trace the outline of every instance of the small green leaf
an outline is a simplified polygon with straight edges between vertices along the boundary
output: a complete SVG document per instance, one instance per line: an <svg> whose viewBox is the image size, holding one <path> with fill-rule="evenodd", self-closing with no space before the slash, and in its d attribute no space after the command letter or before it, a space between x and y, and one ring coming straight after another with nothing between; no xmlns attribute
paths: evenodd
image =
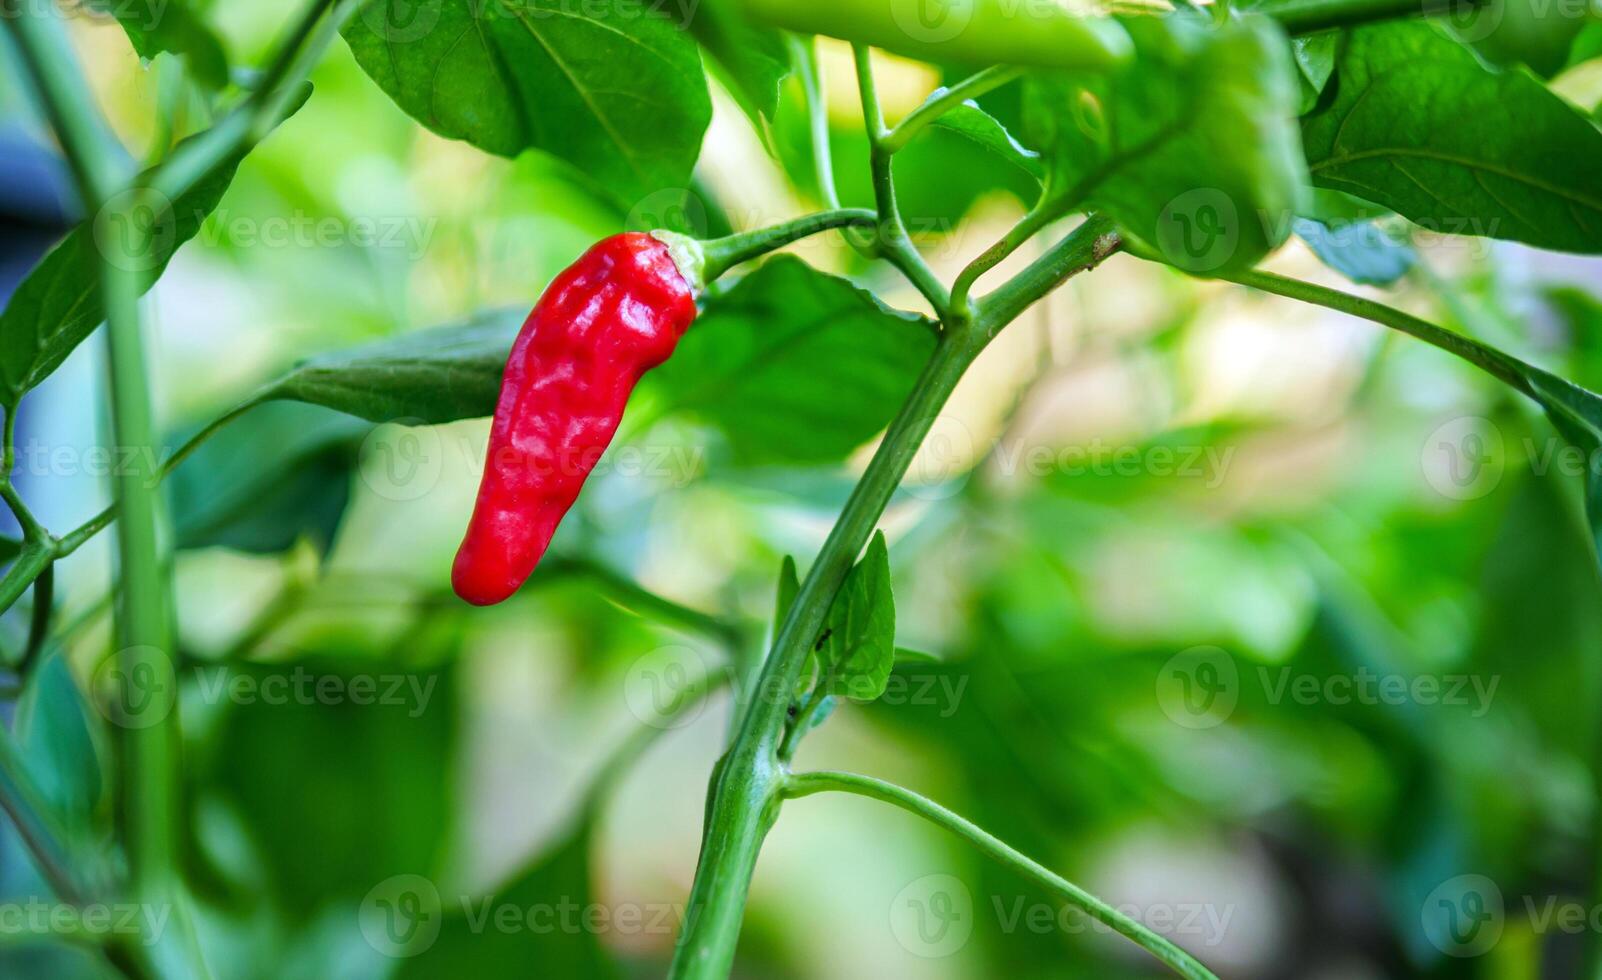
<svg viewBox="0 0 1602 980"><path fill-rule="evenodd" d="M1038 181L1042 178L1044 171L1039 154L1020 145L1000 122L980 108L974 101L970 100L947 111L930 124L930 128L950 132L969 140L990 151ZM942 93L941 88L931 98Z"/></svg>
<svg viewBox="0 0 1602 980"><path fill-rule="evenodd" d="M523 318L521 311L508 309L483 312L466 323L412 332L346 350L309 357L267 388L263 398L293 400L323 406L377 423L401 421L411 424L434 424L493 415L506 362Z"/></svg>
<svg viewBox="0 0 1602 980"><path fill-rule="evenodd" d="M116 17L139 56L147 61L164 51L185 58L190 74L203 85L214 90L224 88L229 82L228 60L218 38L186 0L86 0L87 9L103 15Z"/></svg>
<svg viewBox="0 0 1602 980"><path fill-rule="evenodd" d="M888 552L883 533L877 531L864 556L847 576L831 608L815 657L820 682L829 695L843 696L859 702L873 701L883 694L895 659L895 608L891 590Z"/></svg>
<svg viewBox="0 0 1602 980"><path fill-rule="evenodd" d="M557 0L373 0L342 31L359 65L404 111L435 132L509 158L533 148L562 159L626 210L659 191L687 189L712 110L698 50L689 35L647 0L618 0L602 4L573 4Z"/></svg>
<svg viewBox="0 0 1602 980"><path fill-rule="evenodd" d="M776 256L725 291L708 295L696 324L685 335L672 359L645 377L667 410L683 412L714 425L726 434L737 462L744 464L821 464L838 462L883 429L909 391L935 343L924 319L890 309L847 280L818 272L793 256Z"/></svg>
<svg viewBox="0 0 1602 980"><path fill-rule="evenodd" d="M1340 38L1339 31L1326 31L1292 39L1292 52L1299 72L1302 95L1300 110L1304 114L1313 109L1326 87L1334 71Z"/></svg>
<svg viewBox="0 0 1602 980"><path fill-rule="evenodd" d="M1296 218L1293 224L1296 233L1325 264L1355 283L1365 285L1390 285L1404 276L1417 264L1418 255L1410 243L1396 239L1373 221L1338 223L1329 223L1309 218Z"/></svg>
<svg viewBox="0 0 1602 980"><path fill-rule="evenodd" d="M786 555L782 561L777 586L773 624L775 632L781 627L799 591L800 587L796 563L792 556Z"/></svg>
<svg viewBox="0 0 1602 980"><path fill-rule="evenodd" d="M77 346L106 318L99 274L104 238L129 233L116 219L122 216L106 212L107 218L78 226L35 267L16 289L0 317L0 406L14 409L22 396L56 369ZM150 249L144 255L124 256L141 276L141 294L155 283L178 248L194 236L227 189L248 147L217 166L176 201L152 213L128 219L150 221ZM291 113L309 96L309 85L291 107ZM202 133L183 142L203 137Z"/></svg>
<svg viewBox="0 0 1602 980"><path fill-rule="evenodd" d="M943 663L942 658L930 653L903 647L896 647L894 653L895 664L912 663L930 664Z"/></svg>
<svg viewBox="0 0 1602 980"><path fill-rule="evenodd" d="M1396 211L1433 231L1510 239L1543 248L1589 253L1602 251L1602 130L1524 71L1489 71L1469 51L1422 22L1398 21L1352 29L1340 58L1336 95L1303 120L1303 137L1313 180L1321 186L1346 191Z"/></svg>
<svg viewBox="0 0 1602 980"><path fill-rule="evenodd" d="M1129 17L1123 22L1136 42L1135 62L1113 73L1040 75L1025 80L1025 118L1028 141L1046 156L1050 194L1066 206L1102 210L1137 241L1137 250L1160 253L1164 260L1198 275L1249 268L1285 239L1306 179L1295 122L1300 92L1284 35L1272 21L1260 16L1241 17L1217 26L1201 15L1179 14L1162 17Z"/></svg>

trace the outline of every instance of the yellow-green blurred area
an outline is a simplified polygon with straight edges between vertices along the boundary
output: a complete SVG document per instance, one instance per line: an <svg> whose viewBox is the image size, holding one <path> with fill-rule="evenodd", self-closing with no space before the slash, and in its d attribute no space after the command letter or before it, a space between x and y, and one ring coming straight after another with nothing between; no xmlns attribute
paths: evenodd
<svg viewBox="0 0 1602 980"><path fill-rule="evenodd" d="M1443 353L1357 320L1118 257L1052 295L1007 329L962 383L887 514L900 645L939 659L903 663L879 704L842 706L804 745L796 765L879 774L934 797L1184 946L1230 978L1573 977L1596 941L1597 794L1602 765L1602 593L1573 458L1532 403ZM695 869L707 779L731 720L724 694L674 724L594 802L589 792L615 748L656 724L676 685L762 647L782 556L814 556L872 446L831 467L742 466L717 431L656 414L649 388L553 546L561 560L503 606L474 610L450 595L448 570L477 487L488 423L375 427L310 405L270 405L246 413L179 468L169 484L181 654L187 867L207 959L218 978L661 976ZM599 237L685 206L672 194L622 213L550 157L499 159L428 133L393 105L337 41L313 76L314 97L246 160L221 204L145 301L154 385L167 451L299 358L507 307L527 310L549 279ZM758 864L736 976L758 978L1146 977L1160 974L1146 954L926 824L859 798L819 796L787 804ZM1418 236L1420 263L1388 300L1594 388L1602 384L1602 263L1478 239ZM56 679L14 714L50 794L94 827L108 822L111 740L98 713L64 726L110 645L111 536L102 534L57 574L63 632L44 667ZM794 86L771 131L760 135L721 92L685 220L704 234L763 226L822 206L803 166L805 125ZM1023 214L1028 186L973 145L935 133L897 159L902 202L928 260L946 282ZM99 342L87 344L22 406L18 486L50 528L72 528L104 506L104 468L96 469L103 370ZM76 18L72 35L104 109L135 158L210 121L196 97L162 98L166 57L141 65L116 25ZM871 199L848 51L822 44L839 186L848 205ZM0 920L0 975L89 978L104 968L81 947L18 936ZM791 249L808 263L867 285L894 307L920 309L917 293L830 234ZM738 625L738 643L664 619L570 569L594 563L676 603ZM237 64L259 63L285 12L264 4L222 4L214 17ZM47 133L8 67L0 78L0 134L50 158ZM879 87L893 121L943 81L937 68L885 57ZM0 907L45 892L10 830L0 853ZM1360 293L1293 238L1269 267ZM439 935L417 940L389 928L418 903ZM11 265L51 224L36 219L2 246ZM8 654L28 625L15 611L0 626ZM1040 253L1033 243L984 281L996 282ZM1018 109L1004 88L985 103L1004 122ZM1467 943L1464 924L1497 927L1493 941ZM831 399L821 391L772 393L775 400Z"/></svg>

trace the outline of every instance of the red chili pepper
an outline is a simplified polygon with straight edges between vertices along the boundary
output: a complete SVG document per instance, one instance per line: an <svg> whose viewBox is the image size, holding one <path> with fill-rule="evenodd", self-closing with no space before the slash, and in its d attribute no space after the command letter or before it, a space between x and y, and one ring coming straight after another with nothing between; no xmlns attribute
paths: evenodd
<svg viewBox="0 0 1602 980"><path fill-rule="evenodd" d="M666 360L696 315L694 284L700 272L694 243L679 236L627 233L601 240L553 280L528 317L512 347L493 420L485 469L475 508L453 568L452 584L459 597L478 605L494 604L513 594L535 569L558 525L613 436L634 386L646 371Z"/></svg>

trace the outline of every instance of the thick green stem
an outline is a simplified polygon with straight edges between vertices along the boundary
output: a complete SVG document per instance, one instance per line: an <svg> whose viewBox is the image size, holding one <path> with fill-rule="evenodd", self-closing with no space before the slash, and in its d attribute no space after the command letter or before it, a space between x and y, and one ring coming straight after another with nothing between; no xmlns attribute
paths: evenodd
<svg viewBox="0 0 1602 980"><path fill-rule="evenodd" d="M1433 14L1461 13L1460 9L1443 0L1361 0L1282 0L1250 8L1274 18L1291 35L1302 35L1364 23ZM1470 0L1471 4L1489 0Z"/></svg>
<svg viewBox="0 0 1602 980"><path fill-rule="evenodd" d="M1139 945L1177 973L1192 980L1217 980L1215 975L1184 950L959 815L934 802L900 786L866 776L839 772L813 772L793 775L784 780L783 797L790 800L830 791L851 793L888 803L925 819L964 839L989 857L1048 888L1065 900Z"/></svg>
<svg viewBox="0 0 1602 980"><path fill-rule="evenodd" d="M670 975L675 980L722 980L731 967L749 885L763 838L776 817L785 778L778 754L796 681L833 598L867 540L947 398L979 349L971 331L944 336L898 417L893 422L818 555L784 621L752 692L733 745L715 770L699 866Z"/></svg>
<svg viewBox="0 0 1602 980"><path fill-rule="evenodd" d="M1110 221L1098 215L1091 215L1061 241L1006 283L978 301L979 315L991 335L1013 320L1032 304L1068 277L1096 266L1117 251L1122 244Z"/></svg>

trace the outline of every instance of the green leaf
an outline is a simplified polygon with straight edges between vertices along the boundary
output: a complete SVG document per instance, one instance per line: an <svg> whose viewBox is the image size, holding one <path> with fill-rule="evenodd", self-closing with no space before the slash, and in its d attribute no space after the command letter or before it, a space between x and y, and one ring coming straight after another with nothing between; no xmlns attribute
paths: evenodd
<svg viewBox="0 0 1602 980"><path fill-rule="evenodd" d="M1300 112L1305 113L1314 108L1333 74L1341 35L1336 31L1327 31L1291 39L1292 53L1298 69L1302 94Z"/></svg>
<svg viewBox="0 0 1602 980"><path fill-rule="evenodd" d="M227 547L253 553L280 553L304 536L325 547L330 544L349 498L358 444L369 428L366 423L310 406L287 403L257 406L206 441L184 465L177 467L167 479L178 548Z"/></svg>
<svg viewBox="0 0 1602 980"><path fill-rule="evenodd" d="M1313 178L1318 185L1346 191L1389 208L1434 231L1510 239L1543 248L1590 253L1602 251L1602 130L1525 72L1489 72L1470 52L1424 23L1407 21L1353 29L1340 59L1337 92L1303 122L1303 138Z"/></svg>
<svg viewBox="0 0 1602 980"><path fill-rule="evenodd" d="M539 976L612 978L620 975L598 938L599 929L589 918L597 907L589 864L594 835L592 822L587 821L562 839L523 874L487 895L457 898L422 911L441 913L437 935L417 954L400 961L395 980L430 980L441 977L470 977L479 980L520 980L530 975L531 963ZM671 940L672 918L647 908L635 910L641 915L634 927L643 931L666 930L665 940ZM507 915L510 909L517 915L518 928L496 927L497 914ZM549 923L528 919L534 909L550 913ZM563 922L564 909L570 910L571 921ZM430 933L418 933L418 946ZM422 920L417 926L427 930L429 923Z"/></svg>
<svg viewBox="0 0 1602 980"><path fill-rule="evenodd" d="M829 695L842 696L861 702L872 702L884 693L895 658L895 608L891 590L888 552L883 533L876 532L863 558L850 571L832 605L814 656L819 681Z"/></svg>
<svg viewBox="0 0 1602 980"><path fill-rule="evenodd" d="M746 18L737 0L699 0L699 4L691 6L689 30L718 67L720 77L752 122L764 136L778 109L780 84L794 69L791 47L780 32L753 23Z"/></svg>
<svg viewBox="0 0 1602 980"><path fill-rule="evenodd" d="M1411 244L1397 239L1372 221L1329 223L1309 218L1296 218L1293 224L1295 232L1324 263L1355 283L1365 285L1390 285L1408 273L1417 262L1418 256Z"/></svg>
<svg viewBox="0 0 1602 980"><path fill-rule="evenodd" d="M522 311L508 309L482 312L466 323L417 331L346 350L310 357L267 387L262 398L294 400L322 406L378 423L401 421L411 424L434 424L493 415L506 362L523 318Z"/></svg>
<svg viewBox="0 0 1602 980"><path fill-rule="evenodd" d="M452 757L456 749L456 699L452 677L442 673L409 671L389 663L300 661L292 665L207 665L183 672L188 696L225 708L200 763L199 784L220 795L247 825L253 842L263 853L268 877L266 898L294 923L309 921L323 912L328 901L339 898L353 906L394 875L436 875L448 838L453 805Z"/></svg>
<svg viewBox="0 0 1602 980"><path fill-rule="evenodd" d="M86 0L86 8L99 14L116 17L139 56L148 61L165 51L185 58L190 74L203 85L215 90L225 87L229 81L228 61L219 39L186 0Z"/></svg>
<svg viewBox="0 0 1602 980"><path fill-rule="evenodd" d="M111 217L78 226L35 267L16 289L0 317L0 406L13 410L23 395L45 378L106 318L99 274L102 252L99 242L127 232ZM145 255L128 257L120 249L112 253L133 261L141 278L141 294L155 283L178 248L194 236L227 189L248 147L217 166L176 201L153 213L135 216L151 223L151 248ZM299 103L291 103L291 113L310 94L307 86Z"/></svg>
<svg viewBox="0 0 1602 980"><path fill-rule="evenodd" d="M1265 17L1243 17L1214 28L1201 16L1177 15L1165 17L1133 17L1124 21L1138 50L1134 63L1112 74L1039 76L1026 80L1025 105L1029 141L1047 157L1049 194L1066 205L1103 211L1149 251L1192 273L1205 274L1248 268L1283 241L1306 177L1294 123L1299 96L1295 72L1282 31Z"/></svg>
<svg viewBox="0 0 1602 980"><path fill-rule="evenodd" d="M19 753L54 815L79 842L93 838L96 812L102 796L102 776L86 702L63 655L58 651L45 653L30 675L16 708L15 735Z"/></svg>
<svg viewBox="0 0 1602 980"><path fill-rule="evenodd" d="M792 556L787 555L782 559L776 594L773 626L775 634L781 626L795 600L800 588L796 562Z"/></svg>
<svg viewBox="0 0 1602 980"><path fill-rule="evenodd" d="M972 99L947 111L930 124L930 129L950 132L969 140L990 151L1038 181L1045 174L1039 155L1018 143L1002 124L978 106ZM945 89L939 89L931 98L942 93Z"/></svg>
<svg viewBox="0 0 1602 980"><path fill-rule="evenodd" d="M646 377L669 411L681 411L714 425L725 432L737 461L746 464L820 464L837 462L883 429L909 391L935 344L923 318L891 310L849 281L816 271L796 257L774 257L726 291L709 295L697 323L687 332L673 358Z"/></svg>
<svg viewBox="0 0 1602 980"><path fill-rule="evenodd" d="M687 187L712 110L699 55L691 37L645 0L576 5L556 0L372 0L343 30L358 63L408 114L444 137L465 140L488 152L513 158L527 149L541 150L564 160L627 209L654 192Z"/></svg>

